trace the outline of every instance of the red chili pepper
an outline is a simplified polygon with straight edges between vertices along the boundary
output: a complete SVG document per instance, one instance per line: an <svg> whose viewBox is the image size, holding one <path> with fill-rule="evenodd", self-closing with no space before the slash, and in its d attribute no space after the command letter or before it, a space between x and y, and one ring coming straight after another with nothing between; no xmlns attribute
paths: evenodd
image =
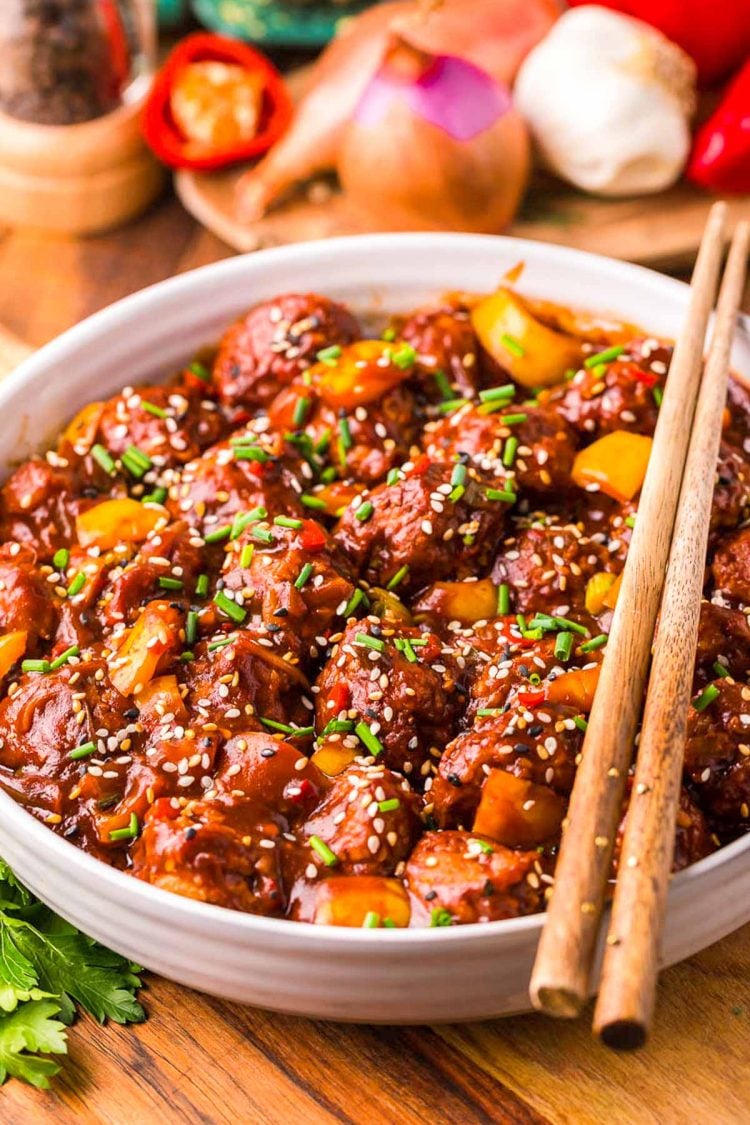
<svg viewBox="0 0 750 1125"><path fill-rule="evenodd" d="M351 699L351 694L348 685L341 683L337 683L333 685L328 694L328 702L331 711L334 715L338 715L342 710L348 709Z"/></svg>
<svg viewBox="0 0 750 1125"><path fill-rule="evenodd" d="M421 454L414 462L411 469L407 471L406 475L411 476L423 475L427 470L431 463L431 461L427 454Z"/></svg>
<svg viewBox="0 0 750 1125"><path fill-rule="evenodd" d="M317 552L325 548L327 541L327 537L323 528L315 520L304 520L302 529L300 530L299 537L302 547L309 552Z"/></svg>
<svg viewBox="0 0 750 1125"><path fill-rule="evenodd" d="M750 192L750 61L748 61L730 85L716 111L697 132L686 175L694 182L713 191L732 193Z"/></svg>
<svg viewBox="0 0 750 1125"><path fill-rule="evenodd" d="M651 389L659 382L658 376L651 372L645 370L634 363L621 363L618 368L624 375L644 384Z"/></svg>
<svg viewBox="0 0 750 1125"><path fill-rule="evenodd" d="M531 692L527 691L519 691L517 697L519 703L525 707L533 707L537 706L543 702L545 697L544 690Z"/></svg>
<svg viewBox="0 0 750 1125"><path fill-rule="evenodd" d="M155 80L145 108L143 126L144 137L156 155L171 167L207 170L250 159L267 151L283 133L291 120L292 102L281 76L266 57L246 44L227 37L204 33L197 33L182 40L170 54ZM179 78L191 64L212 61L238 66L262 80L262 103L258 130L251 138L226 144L219 144L189 139L178 127L171 108L171 96Z"/></svg>
<svg viewBox="0 0 750 1125"><path fill-rule="evenodd" d="M309 803L317 797L318 791L309 779L304 778L300 781L295 781L285 788L284 796L289 803L298 805Z"/></svg>

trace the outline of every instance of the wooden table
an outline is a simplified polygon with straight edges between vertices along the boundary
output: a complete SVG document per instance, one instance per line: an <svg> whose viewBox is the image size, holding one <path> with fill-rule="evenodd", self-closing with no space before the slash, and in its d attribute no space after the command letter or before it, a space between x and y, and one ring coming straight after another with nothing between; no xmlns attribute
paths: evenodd
<svg viewBox="0 0 750 1125"><path fill-rule="evenodd" d="M464 1125L492 1121L518 1125L656 1122L740 1123L750 1120L750 926L663 975L657 1028L646 1052L619 1057L592 1043L587 1020L567 1025L534 1016L439 1028L382 1028L325 1024L269 1014L207 998L149 975L143 996L149 1020L136 1028L100 1027L90 1020L80 1020L70 1033L70 1056L50 1093L37 1092L13 1080L0 1090L0 1119L7 1125L82 1122L149 1125L153 1122L266 1123L293 1125L339 1121L362 1123L441 1122ZM85 241L64 241L31 232L0 232L0 323L37 346L88 314L130 292L171 275L229 255L228 248L198 228L173 199L166 199L138 222L119 232Z"/></svg>

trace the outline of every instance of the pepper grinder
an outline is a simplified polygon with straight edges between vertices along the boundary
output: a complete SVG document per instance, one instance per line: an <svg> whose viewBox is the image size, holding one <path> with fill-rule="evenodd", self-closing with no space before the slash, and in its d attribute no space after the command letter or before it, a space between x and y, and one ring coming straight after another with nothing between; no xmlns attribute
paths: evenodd
<svg viewBox="0 0 750 1125"><path fill-rule="evenodd" d="M152 80L155 54L155 15L152 0L2 0L3 11L0 32L0 222L74 234L90 234L121 224L139 213L154 199L164 183L164 172L141 140L140 114Z"/></svg>

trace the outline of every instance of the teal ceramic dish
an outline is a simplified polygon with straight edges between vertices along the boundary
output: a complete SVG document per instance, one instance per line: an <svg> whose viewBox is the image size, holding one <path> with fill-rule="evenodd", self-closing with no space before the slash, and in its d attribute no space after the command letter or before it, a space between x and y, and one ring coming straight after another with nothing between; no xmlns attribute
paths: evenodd
<svg viewBox="0 0 750 1125"><path fill-rule="evenodd" d="M333 37L341 20L353 15L372 5L364 0L331 0L319 4L311 0L192 0L192 8L198 19L211 29L255 42L278 46L315 47L323 45Z"/></svg>

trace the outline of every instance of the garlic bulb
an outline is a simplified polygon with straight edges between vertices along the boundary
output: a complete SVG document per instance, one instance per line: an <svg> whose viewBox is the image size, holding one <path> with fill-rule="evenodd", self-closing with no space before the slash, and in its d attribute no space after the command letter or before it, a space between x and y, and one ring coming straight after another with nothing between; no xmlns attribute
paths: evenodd
<svg viewBox="0 0 750 1125"><path fill-rule="evenodd" d="M661 191L679 178L690 148L689 123L695 104L695 66L687 54L646 23L592 4L566 12L522 64L514 90L516 104L530 128L541 157L548 167L563 179L587 191L612 197Z"/></svg>

